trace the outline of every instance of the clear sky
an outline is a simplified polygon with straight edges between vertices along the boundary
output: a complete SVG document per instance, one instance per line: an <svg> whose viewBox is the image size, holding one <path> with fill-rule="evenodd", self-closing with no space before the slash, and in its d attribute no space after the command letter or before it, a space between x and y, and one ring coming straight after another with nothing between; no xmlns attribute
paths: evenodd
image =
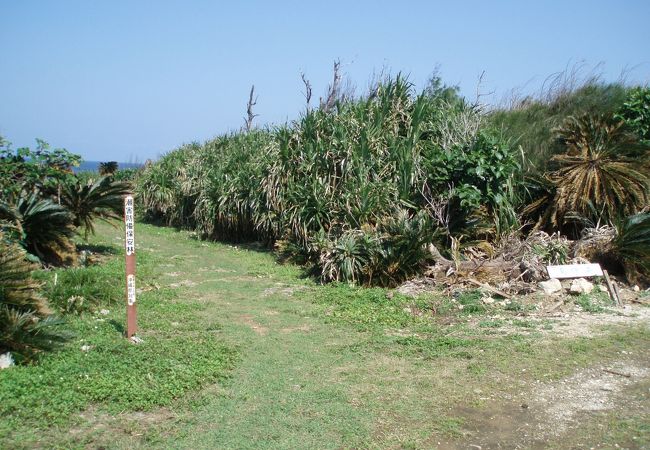
<svg viewBox="0 0 650 450"><path fill-rule="evenodd" d="M592 67L603 62L601 70L606 80L616 80L624 70L630 82L648 84L650 75L650 0L590 1L406 1L197 1L0 0L0 134L17 146L32 146L36 136L92 160L142 161L168 151L185 142L198 141L241 127L250 86L254 83L259 97L256 109L258 124L279 123L297 118L304 105L300 72L305 72L313 86L316 99L323 94L330 79L333 60L339 58L348 77L363 91L372 75L384 68L409 74L411 80L420 88L438 65L444 82L459 85L463 93L474 98L479 75L485 70L481 91L495 93L488 101L497 102L513 87L525 92L536 91L548 75L583 62Z"/></svg>

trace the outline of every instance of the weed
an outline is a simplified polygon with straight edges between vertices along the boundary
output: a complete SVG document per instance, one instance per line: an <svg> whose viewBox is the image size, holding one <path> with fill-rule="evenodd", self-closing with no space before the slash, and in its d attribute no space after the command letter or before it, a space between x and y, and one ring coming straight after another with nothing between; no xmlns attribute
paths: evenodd
<svg viewBox="0 0 650 450"><path fill-rule="evenodd" d="M463 306L462 312L465 314L482 313L486 311L486 308L482 302L483 295L480 290L472 290L468 291L465 291L459 294L457 298L458 303Z"/></svg>
<svg viewBox="0 0 650 450"><path fill-rule="evenodd" d="M396 293L392 298L388 298L384 289L378 288L362 288L344 284L335 283L324 287L316 292L315 301L328 306L328 316L352 324L359 330L381 329L386 327L395 328L403 328L413 324L418 320L411 313L408 307L410 299Z"/></svg>
<svg viewBox="0 0 650 450"><path fill-rule="evenodd" d="M537 326L535 322L527 320L513 319L512 324L517 327L533 329Z"/></svg>
<svg viewBox="0 0 650 450"><path fill-rule="evenodd" d="M575 299L575 303L583 309L583 311L591 313L600 313L606 310L595 301L592 297L587 294L581 294Z"/></svg>
<svg viewBox="0 0 650 450"><path fill-rule="evenodd" d="M484 328L499 328L503 326L505 321L501 320L485 320L480 322L479 323L479 327Z"/></svg>

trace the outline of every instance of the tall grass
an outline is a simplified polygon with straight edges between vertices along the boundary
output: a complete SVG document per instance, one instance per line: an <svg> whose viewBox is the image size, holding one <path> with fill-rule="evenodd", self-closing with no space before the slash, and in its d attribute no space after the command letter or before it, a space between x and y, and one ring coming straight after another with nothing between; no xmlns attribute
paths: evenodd
<svg viewBox="0 0 650 450"><path fill-rule="evenodd" d="M543 173L548 167L548 162L552 156L563 151L563 145L554 132L567 118L586 114L606 116L612 116L622 107L631 89L622 82L607 83L597 74L581 75L579 67L560 72L548 78L545 84L537 94L521 97L515 96L505 104L491 111L488 117L489 124L500 132L515 146L519 147L527 162L527 170L533 174Z"/></svg>

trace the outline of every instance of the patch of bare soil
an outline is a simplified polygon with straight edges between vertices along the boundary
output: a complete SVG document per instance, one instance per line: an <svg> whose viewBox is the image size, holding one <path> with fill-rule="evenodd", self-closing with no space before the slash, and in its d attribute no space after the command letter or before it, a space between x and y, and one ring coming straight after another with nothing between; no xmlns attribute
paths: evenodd
<svg viewBox="0 0 650 450"><path fill-rule="evenodd" d="M267 334L269 330L268 328L262 325L255 321L251 315L243 315L239 317L240 321L251 328L256 334L263 336Z"/></svg>
<svg viewBox="0 0 650 450"><path fill-rule="evenodd" d="M177 283L174 283L170 284L170 287L173 288L188 287L195 286L197 283L191 280L184 280Z"/></svg>
<svg viewBox="0 0 650 450"><path fill-rule="evenodd" d="M538 439L547 439L560 436L579 422L579 418L586 413L611 410L621 406L629 407L629 399L622 399L621 395L624 389L649 377L650 373L650 368L640 366L635 362L619 361L607 367L586 369L578 372L572 376L557 383L549 384L541 384L520 400L531 399L529 407L537 419L537 428L531 431L532 436Z"/></svg>
<svg viewBox="0 0 650 450"><path fill-rule="evenodd" d="M539 333L549 336L565 338L570 338L601 335L605 333L608 326L631 326L643 324L650 328L650 308L636 305L626 305L622 308L611 308L599 313L592 313L586 312L567 304L565 308L552 311L544 310L522 314L515 317L499 313L484 315L472 318L469 323L473 326L479 326L481 322L488 320L502 321L502 325L498 329L499 334L520 334ZM528 327L522 327L516 323L523 320L527 323Z"/></svg>
<svg viewBox="0 0 650 450"><path fill-rule="evenodd" d="M311 330L310 326L305 324L297 327L289 327L280 329L280 333L286 334L296 332L308 332Z"/></svg>
<svg viewBox="0 0 650 450"><path fill-rule="evenodd" d="M92 435L98 431L112 430L113 433L117 433L135 436L140 436L146 433L149 429L158 428L163 424L168 424L176 419L177 415L167 408L161 408L148 411L137 411L115 415L103 412L99 412L96 407L92 407L79 414L83 422L83 427L70 429L70 434L81 439L86 435Z"/></svg>
<svg viewBox="0 0 650 450"><path fill-rule="evenodd" d="M439 448L516 449L544 449L554 442L554 448L563 448L556 443L576 442L575 432L583 425L589 423L596 414L610 412L617 414L632 411L648 411L647 397L629 394L640 385L647 386L650 381L650 361L641 354L642 358L620 360L605 366L596 366L578 371L570 377L554 382L535 382L531 388L515 394L506 394L500 398L485 398L486 403L482 408L460 407L455 409L453 414L463 417L466 431L461 443L453 441L439 443ZM584 448L570 446L566 448Z"/></svg>
<svg viewBox="0 0 650 450"><path fill-rule="evenodd" d="M220 273L234 273L237 271L215 267L217 268L211 267L202 267L197 271L201 272Z"/></svg>
<svg viewBox="0 0 650 450"><path fill-rule="evenodd" d="M296 285L285 285L280 283L276 283L276 286L269 288L265 289L262 294L262 297L268 297L276 295L279 295L287 297L292 297L295 292L302 290L306 288L306 286Z"/></svg>
<svg viewBox="0 0 650 450"><path fill-rule="evenodd" d="M553 333L554 336L567 337L573 337L593 335L602 333L606 326L613 325L627 325L644 324L650 328L650 308L631 305L625 305L623 308L595 314L577 311L562 313L549 317L554 324L552 330L544 330L548 333Z"/></svg>

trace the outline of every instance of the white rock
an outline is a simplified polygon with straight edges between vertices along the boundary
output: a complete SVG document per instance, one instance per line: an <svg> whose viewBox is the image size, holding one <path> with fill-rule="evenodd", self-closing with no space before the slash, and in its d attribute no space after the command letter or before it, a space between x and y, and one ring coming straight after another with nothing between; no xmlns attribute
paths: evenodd
<svg viewBox="0 0 650 450"><path fill-rule="evenodd" d="M635 292L639 292L640 290L639 286L637 285L636 284L633 288L634 293Z"/></svg>
<svg viewBox="0 0 650 450"><path fill-rule="evenodd" d="M607 287L601 284L600 283L597 287L600 292L608 292L608 291Z"/></svg>
<svg viewBox="0 0 650 450"><path fill-rule="evenodd" d="M106 309L102 309L98 312L102 315L107 315L111 312L110 311Z"/></svg>
<svg viewBox="0 0 650 450"><path fill-rule="evenodd" d="M84 345L81 347L81 351L86 352L90 351L93 347L93 346L88 345Z"/></svg>
<svg viewBox="0 0 650 450"><path fill-rule="evenodd" d="M482 301L485 304L491 304L495 303L495 299L491 297L485 297L487 298L483 298Z"/></svg>
<svg viewBox="0 0 650 450"><path fill-rule="evenodd" d="M572 281L570 288L570 293L575 294L588 294L592 292L595 286L590 282L583 278L579 278Z"/></svg>
<svg viewBox="0 0 650 450"><path fill-rule="evenodd" d="M10 352L8 352L1 355L0 356L0 370L9 368L13 366L14 366L14 361L12 356Z"/></svg>
<svg viewBox="0 0 650 450"><path fill-rule="evenodd" d="M553 278L552 279L545 281L539 283L539 288L543 290L546 295L551 295L562 291L563 290L561 282L557 279Z"/></svg>

